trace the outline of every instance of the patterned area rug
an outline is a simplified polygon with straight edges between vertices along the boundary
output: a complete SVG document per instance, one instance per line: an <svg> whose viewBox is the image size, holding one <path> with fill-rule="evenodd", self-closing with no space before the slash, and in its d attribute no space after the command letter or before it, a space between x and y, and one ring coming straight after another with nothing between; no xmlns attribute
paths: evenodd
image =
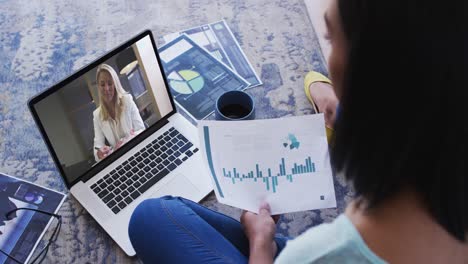
<svg viewBox="0 0 468 264"><path fill-rule="evenodd" d="M314 113L303 92L303 76L311 69L327 74L326 66L314 31L302 0L258 0L254 1L236 0L130 0L126 1L108 0L73 1L69 0L36 1L20 0L0 0L0 79L0 171L61 191L67 191L53 163L27 108L27 102L30 97L43 90L145 29L151 29L156 37L198 25L225 19L231 28L265 85L248 90L256 99L257 118L261 119ZM60 211L64 218L61 234L47 255L46 263L127 263L138 262L137 258L128 258L73 197L69 196ZM343 211L352 194L342 177L335 177L338 208L297 213L284 215L278 224L278 232L294 238L311 226L330 221ZM218 203L212 193L202 203L209 207L238 219L241 211Z"/></svg>

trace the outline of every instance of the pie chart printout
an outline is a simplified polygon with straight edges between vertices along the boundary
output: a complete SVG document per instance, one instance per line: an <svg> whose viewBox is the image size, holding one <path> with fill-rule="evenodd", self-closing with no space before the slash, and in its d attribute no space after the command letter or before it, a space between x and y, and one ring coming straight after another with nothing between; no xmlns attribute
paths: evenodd
<svg viewBox="0 0 468 264"><path fill-rule="evenodd" d="M216 100L223 92L234 90L243 90L251 85L237 73L214 57L209 52L198 45L191 39L187 35L183 34L158 49L161 58L168 85L176 103L190 118L189 119L194 123L207 117L212 114L215 107Z"/></svg>
<svg viewBox="0 0 468 264"><path fill-rule="evenodd" d="M177 93L187 95L194 94L203 89L205 82L202 76L197 71L191 70L180 70L178 71L173 71L168 75L169 83L172 89Z"/></svg>

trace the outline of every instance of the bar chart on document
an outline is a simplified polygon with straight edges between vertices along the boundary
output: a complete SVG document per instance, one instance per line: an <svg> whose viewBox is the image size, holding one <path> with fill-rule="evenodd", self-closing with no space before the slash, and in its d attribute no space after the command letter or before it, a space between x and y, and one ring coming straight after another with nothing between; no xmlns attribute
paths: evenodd
<svg viewBox="0 0 468 264"><path fill-rule="evenodd" d="M269 203L273 213L282 213L323 208L336 207L336 201L330 164L328 148L322 115L312 115L311 116L293 117L267 120L226 122L212 121L202 121L199 125L199 132L206 166L212 180L213 186L219 202L244 209L256 212L260 204L265 201Z"/></svg>

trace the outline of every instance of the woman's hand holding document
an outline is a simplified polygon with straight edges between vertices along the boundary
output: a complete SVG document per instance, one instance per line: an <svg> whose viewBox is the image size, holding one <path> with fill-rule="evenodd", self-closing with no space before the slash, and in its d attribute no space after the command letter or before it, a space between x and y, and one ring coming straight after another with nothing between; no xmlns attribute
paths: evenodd
<svg viewBox="0 0 468 264"><path fill-rule="evenodd" d="M264 120L225 122L227 121L200 121L198 125L201 146L207 171L211 178L218 201L225 204L258 213L261 204L265 202L269 204L273 215L298 211L336 207L336 200L331 169L323 114Z"/></svg>

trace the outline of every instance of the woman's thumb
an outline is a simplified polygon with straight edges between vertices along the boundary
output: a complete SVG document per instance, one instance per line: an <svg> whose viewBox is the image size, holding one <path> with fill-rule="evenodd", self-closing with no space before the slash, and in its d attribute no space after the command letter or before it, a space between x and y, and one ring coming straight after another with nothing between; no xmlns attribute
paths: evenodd
<svg viewBox="0 0 468 264"><path fill-rule="evenodd" d="M267 202L263 202L260 207L259 210L259 214L262 215L266 215L270 216L271 214L271 209L268 203Z"/></svg>

